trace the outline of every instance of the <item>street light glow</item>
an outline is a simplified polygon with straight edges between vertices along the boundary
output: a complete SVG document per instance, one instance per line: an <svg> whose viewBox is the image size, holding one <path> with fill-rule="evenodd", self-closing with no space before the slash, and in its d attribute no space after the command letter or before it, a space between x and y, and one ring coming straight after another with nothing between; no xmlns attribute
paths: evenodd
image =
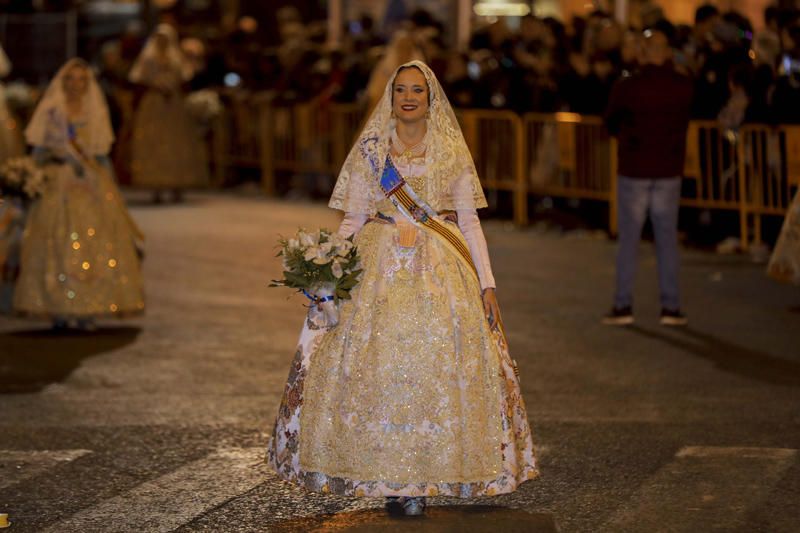
<svg viewBox="0 0 800 533"><path fill-rule="evenodd" d="M477 16L524 16L530 13L530 6L519 2L500 1L496 2L480 2L474 6L474 11Z"/></svg>

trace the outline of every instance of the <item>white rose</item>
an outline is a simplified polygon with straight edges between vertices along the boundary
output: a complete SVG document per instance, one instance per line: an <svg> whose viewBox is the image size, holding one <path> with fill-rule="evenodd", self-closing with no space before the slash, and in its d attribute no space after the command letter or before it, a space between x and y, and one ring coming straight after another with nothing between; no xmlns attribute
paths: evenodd
<svg viewBox="0 0 800 533"><path fill-rule="evenodd" d="M352 250L354 245L349 240L344 240L342 244L337 247L337 255L344 257L348 256Z"/></svg>
<svg viewBox="0 0 800 533"><path fill-rule="evenodd" d="M305 260L310 261L318 265L323 265L328 263L333 259L330 255L330 243L322 243L324 244L309 247L306 251L304 255Z"/></svg>
<svg viewBox="0 0 800 533"><path fill-rule="evenodd" d="M341 265L339 261L338 260L334 260L331 267L333 275L337 278L337 279L342 277L344 273Z"/></svg>
<svg viewBox="0 0 800 533"><path fill-rule="evenodd" d="M310 261L314 259L314 258L318 256L319 252L318 246L316 246L312 245L307 247L304 253L304 258L306 261Z"/></svg>
<svg viewBox="0 0 800 533"><path fill-rule="evenodd" d="M318 234L312 234L301 232L298 235L299 240L302 245L306 247L313 247L317 245L319 241L319 237Z"/></svg>

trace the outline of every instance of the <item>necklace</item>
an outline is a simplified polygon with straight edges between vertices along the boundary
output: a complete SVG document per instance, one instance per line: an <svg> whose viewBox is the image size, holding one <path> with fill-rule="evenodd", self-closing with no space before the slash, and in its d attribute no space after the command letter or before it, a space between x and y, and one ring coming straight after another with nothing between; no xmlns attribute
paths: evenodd
<svg viewBox="0 0 800 533"><path fill-rule="evenodd" d="M391 137L392 145L401 158L421 157L427 148L425 142L426 140L427 134L416 144L408 146L401 140L397 134L396 130L392 130Z"/></svg>

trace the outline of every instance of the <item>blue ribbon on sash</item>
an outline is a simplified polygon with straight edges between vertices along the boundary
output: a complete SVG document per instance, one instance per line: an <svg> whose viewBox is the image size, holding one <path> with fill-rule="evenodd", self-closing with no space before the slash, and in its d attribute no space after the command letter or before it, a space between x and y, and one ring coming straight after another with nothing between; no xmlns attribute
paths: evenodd
<svg viewBox="0 0 800 533"><path fill-rule="evenodd" d="M386 197L389 197L405 184L405 181L397 170L389 156L387 156L382 174L380 180L380 185Z"/></svg>

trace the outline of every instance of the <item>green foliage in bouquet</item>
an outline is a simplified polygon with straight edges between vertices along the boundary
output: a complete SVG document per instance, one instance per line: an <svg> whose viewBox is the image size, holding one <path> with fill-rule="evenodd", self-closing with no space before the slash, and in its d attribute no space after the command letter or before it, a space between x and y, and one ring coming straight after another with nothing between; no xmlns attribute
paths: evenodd
<svg viewBox="0 0 800 533"><path fill-rule="evenodd" d="M294 238L287 239L283 237L279 239L279 251L276 257L282 257L284 279L271 281L270 287L288 287L312 293L323 285L332 286L335 299L349 299L351 290L358 284L362 271L359 267L360 260L352 237L344 238L326 229L310 232L300 229Z"/></svg>

